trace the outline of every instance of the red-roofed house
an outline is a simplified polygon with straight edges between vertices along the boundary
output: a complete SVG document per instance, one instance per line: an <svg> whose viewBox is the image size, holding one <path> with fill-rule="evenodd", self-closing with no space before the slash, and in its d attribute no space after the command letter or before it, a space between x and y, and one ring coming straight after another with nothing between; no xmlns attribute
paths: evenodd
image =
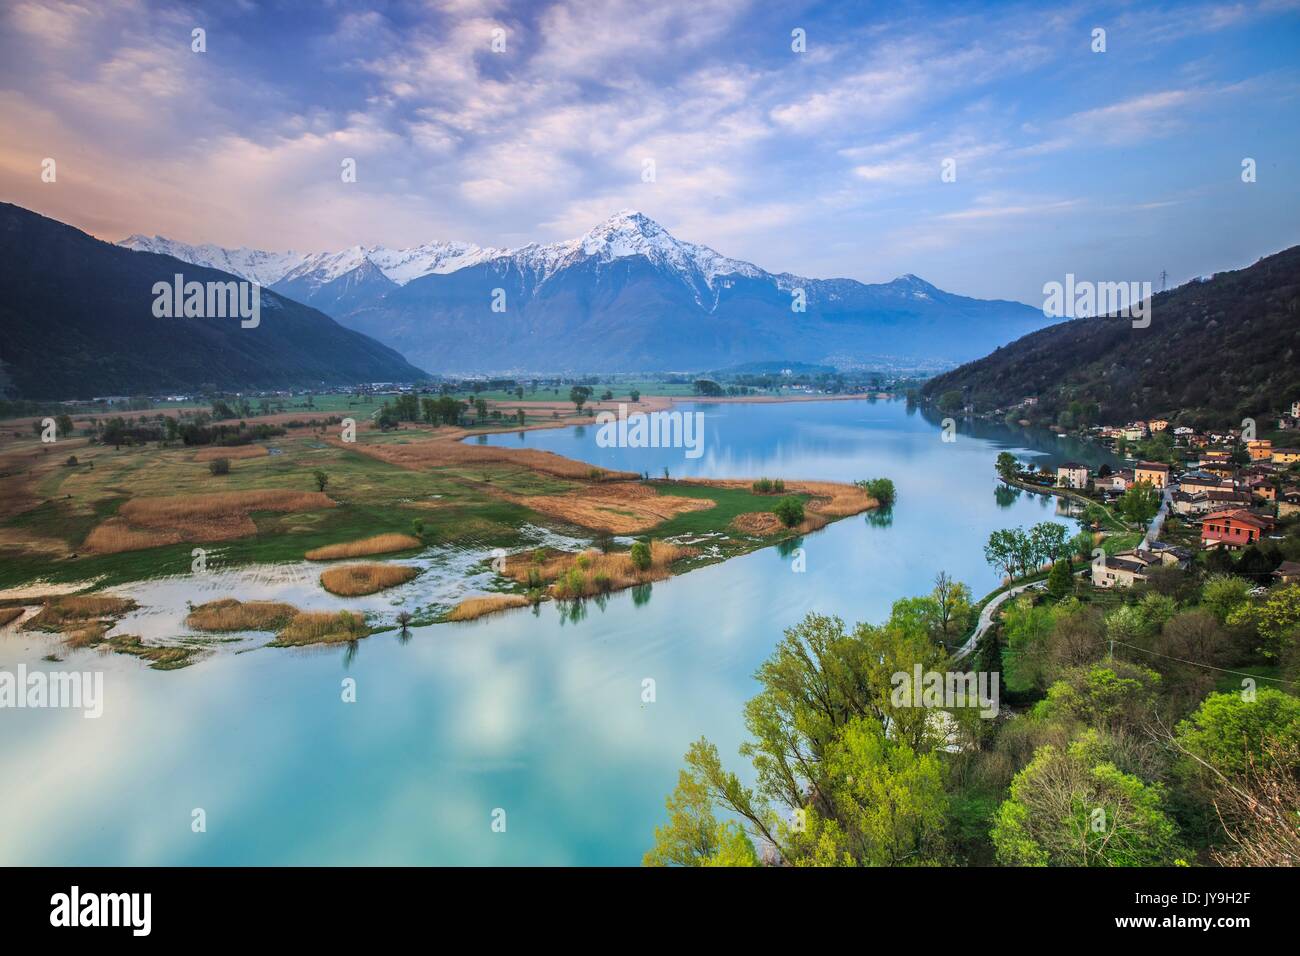
<svg viewBox="0 0 1300 956"><path fill-rule="evenodd" d="M1245 547L1260 540L1264 533L1273 527L1273 519L1257 514L1245 509L1220 510L1206 515L1203 520L1201 540L1204 546L1216 546L1230 548Z"/></svg>

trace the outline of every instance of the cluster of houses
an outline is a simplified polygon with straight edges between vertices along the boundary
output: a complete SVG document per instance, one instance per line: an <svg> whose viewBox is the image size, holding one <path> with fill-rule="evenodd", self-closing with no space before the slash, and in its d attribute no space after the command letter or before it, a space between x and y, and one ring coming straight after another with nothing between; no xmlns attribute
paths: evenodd
<svg viewBox="0 0 1300 956"><path fill-rule="evenodd" d="M1175 428L1179 444L1197 452L1188 470L1176 474L1167 463L1138 461L1132 467L1111 472L1107 467L1094 474L1087 465L1067 461L1056 468L1057 486L1098 493L1107 500L1143 481L1161 492L1167 489L1170 509L1199 527L1202 549L1238 549L1249 547L1273 532L1279 519L1300 513L1300 486L1288 466L1300 461L1300 448L1276 447L1267 439L1239 441L1240 433L1200 434L1191 428ZM1108 557L1092 567L1092 581L1098 587L1124 587L1145 579L1152 567L1171 565L1186 566L1194 556L1188 549L1155 541L1137 549ZM1169 427L1167 420L1133 422L1123 427L1099 429L1101 434L1137 441ZM1282 582L1300 581L1300 563L1286 562L1275 573ZM1211 446L1226 443L1245 448L1247 463L1231 451ZM1300 423L1300 402L1293 404L1291 418Z"/></svg>

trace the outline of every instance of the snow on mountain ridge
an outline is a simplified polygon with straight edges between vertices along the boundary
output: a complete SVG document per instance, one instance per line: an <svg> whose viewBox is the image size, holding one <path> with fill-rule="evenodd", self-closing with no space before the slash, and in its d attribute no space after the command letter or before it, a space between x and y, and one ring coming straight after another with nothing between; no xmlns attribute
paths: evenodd
<svg viewBox="0 0 1300 956"><path fill-rule="evenodd" d="M678 240L654 220L635 210L621 210L576 239L547 244L531 243L514 249L482 247L466 242L436 240L408 248L356 245L337 252L299 253L291 251L278 253L246 248L228 249L211 244L193 245L155 236L132 235L118 244L127 248L171 255L184 261L219 269L269 286L282 280L305 280L317 287L343 276L369 261L399 287L425 275L450 273L482 263L514 264L520 271L532 273L540 285L565 268L591 258L603 263L638 256L677 275L691 290L700 304L708 293L716 300L719 279L733 275L770 280L782 292L819 282L834 299L844 283L861 286L856 280L838 279L815 280L786 273L770 273L746 261L726 257L707 246ZM927 299L942 291L909 273L877 286L897 296Z"/></svg>

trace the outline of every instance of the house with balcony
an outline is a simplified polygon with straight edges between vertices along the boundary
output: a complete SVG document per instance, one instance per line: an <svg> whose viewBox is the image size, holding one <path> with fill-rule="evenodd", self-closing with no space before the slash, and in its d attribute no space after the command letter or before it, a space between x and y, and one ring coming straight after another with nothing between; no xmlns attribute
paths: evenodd
<svg viewBox="0 0 1300 956"><path fill-rule="evenodd" d="M1170 468L1168 464L1153 462L1138 462L1134 469L1136 483L1146 482L1159 489L1165 488L1169 484Z"/></svg>

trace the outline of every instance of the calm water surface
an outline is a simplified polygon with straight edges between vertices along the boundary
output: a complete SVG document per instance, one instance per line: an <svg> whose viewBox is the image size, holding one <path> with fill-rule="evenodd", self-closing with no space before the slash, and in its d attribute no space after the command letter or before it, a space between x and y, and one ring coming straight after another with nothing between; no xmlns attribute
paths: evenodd
<svg viewBox="0 0 1300 956"><path fill-rule="evenodd" d="M341 649L264 650L216 655L179 672L152 672L130 658L78 651L59 666L40 662L55 646L42 636L0 630L0 665L104 669L105 714L95 721L72 711L0 710L0 864L636 864L647 847L689 743L705 734L738 771L742 703L756 691L752 675L786 628L813 609L852 620L880 620L897 597L925 592L941 568L969 584L978 597L997 584L980 551L991 529L1059 517L1054 498L997 491L992 461L1005 448L1044 461L1111 459L1048 434L961 423L955 443L943 443L938 425L898 401L686 406L706 415L705 455L692 462L679 450L597 448L595 427L492 435L493 444L544 448L611 468L685 475L839 479L889 476L900 492L891 516L849 518L803 540L807 571L793 574L791 556L773 548L657 584L640 604L624 591L572 622L550 605L473 622L413 630L407 641L388 633L360 642L353 657ZM141 584L139 600L183 601L187 585L174 581ZM341 681L356 680L357 703L341 703ZM640 701L644 678L656 681L656 703ZM206 811L207 832L191 832L193 809ZM436 567L410 586L438 590ZM505 810L505 833L490 829L496 809ZM283 585L304 605L301 580ZM263 581L256 596L284 594ZM147 633L144 612L132 630Z"/></svg>

